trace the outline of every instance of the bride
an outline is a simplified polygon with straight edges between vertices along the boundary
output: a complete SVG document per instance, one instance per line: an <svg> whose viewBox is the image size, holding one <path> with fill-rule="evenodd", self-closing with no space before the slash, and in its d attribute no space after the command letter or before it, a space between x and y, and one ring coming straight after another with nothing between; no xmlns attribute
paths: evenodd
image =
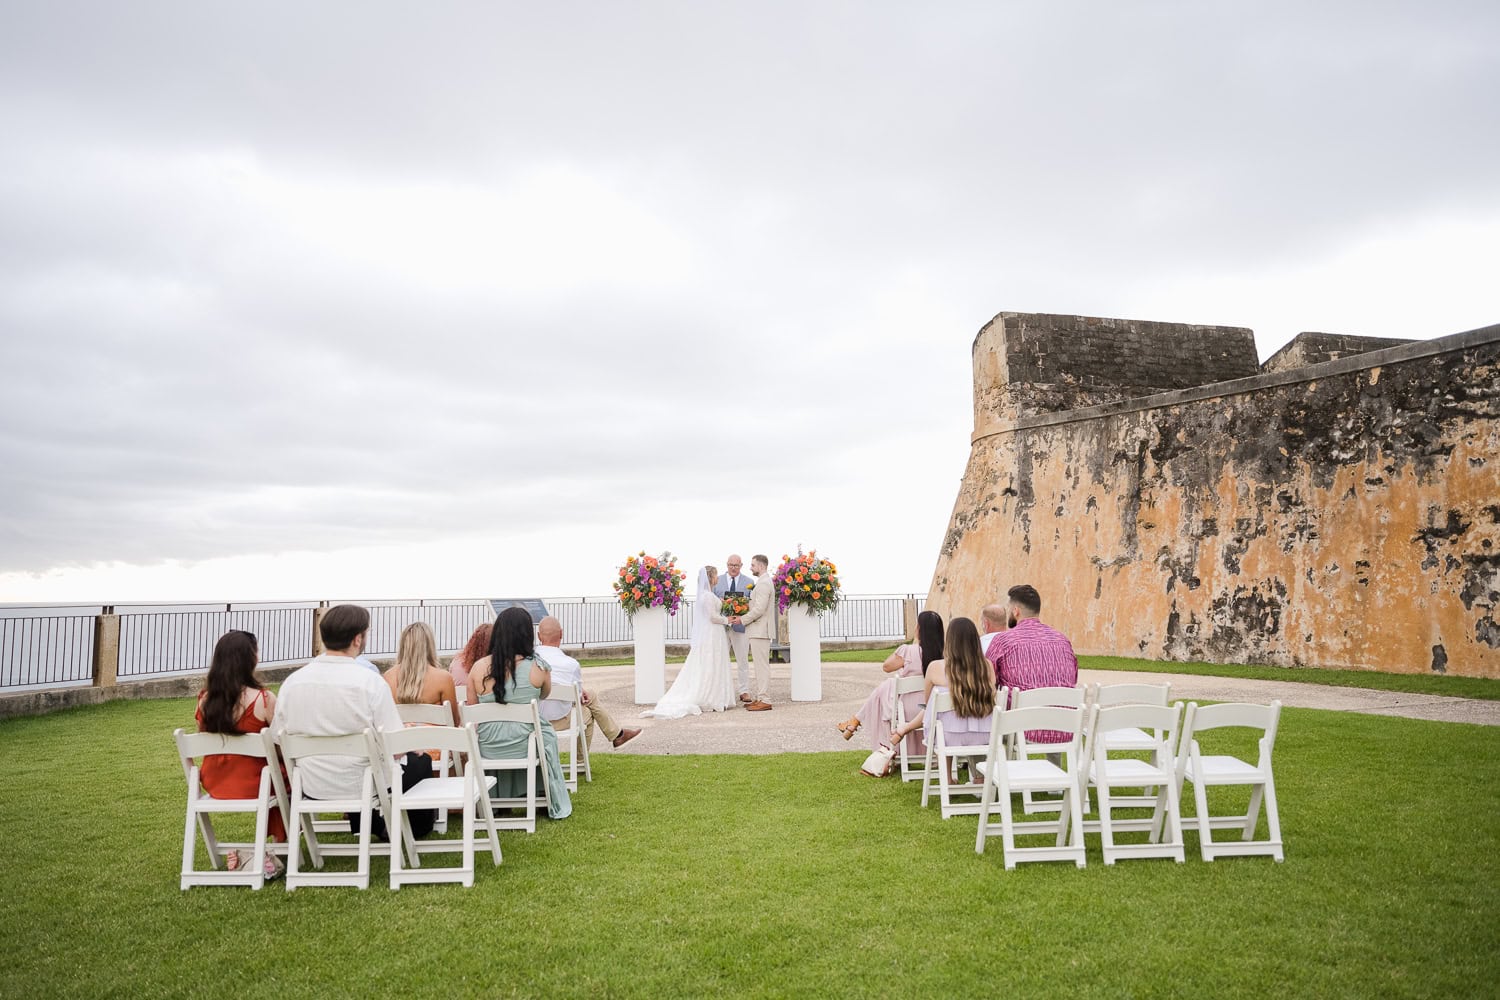
<svg viewBox="0 0 1500 1000"><path fill-rule="evenodd" d="M730 663L728 641L724 626L726 619L718 614L720 601L713 591L718 575L714 566L706 566L699 571L694 608L694 620L689 655L666 695L653 708L642 713L644 717L672 719L701 714L702 710L721 711L737 704Z"/></svg>

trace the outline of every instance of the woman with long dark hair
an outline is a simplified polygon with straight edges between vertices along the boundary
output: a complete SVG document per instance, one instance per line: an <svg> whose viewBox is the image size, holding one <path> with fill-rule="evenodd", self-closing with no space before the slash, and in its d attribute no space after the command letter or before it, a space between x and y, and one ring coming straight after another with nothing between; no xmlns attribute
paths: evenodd
<svg viewBox="0 0 1500 1000"><path fill-rule="evenodd" d="M552 692L548 663L535 655L533 624L528 611L514 606L501 612L494 624L489 655L474 663L470 672L466 703L526 704L545 699ZM492 760L525 757L532 726L518 722L492 722L479 724L478 733L481 755ZM541 766L547 767L549 797L548 816L556 820L571 814L571 803L560 761L556 734L550 725L542 725L543 759ZM498 781L491 795L500 798L525 796L526 774L516 771L501 771L494 774Z"/></svg>
<svg viewBox="0 0 1500 1000"><path fill-rule="evenodd" d="M873 750L888 740L893 723L892 698L897 678L925 676L931 663L942 658L944 646L943 622L940 615L931 611L922 611L917 618L917 635L915 640L897 647L881 666L883 670L895 677L888 677L875 687L860 709L846 721L836 725L847 741L864 725L870 724ZM912 719L920 715L922 699L921 691L912 691L902 696L905 719ZM926 753L920 732L909 737L908 752L919 755Z"/></svg>
<svg viewBox="0 0 1500 1000"><path fill-rule="evenodd" d="M260 733L269 725L274 715L275 696L261 685L254 672L258 662L258 644L255 636L247 631L233 630L222 636L216 644L203 691L199 695L195 716L199 731L233 735ZM211 797L225 799L257 798L265 759L233 754L215 754L205 756L200 774L201 784ZM279 808L273 806L269 814L268 835L271 841L285 841L286 833ZM272 853L266 852L263 873L268 880L282 874L282 864ZM239 869L242 859L237 851L231 850L226 853L226 865L229 870Z"/></svg>
<svg viewBox="0 0 1500 1000"><path fill-rule="evenodd" d="M960 616L950 621L945 640L944 658L931 663L926 674L925 712L923 717L908 722L893 734L899 739L920 728L932 726L937 693L947 691L951 696L952 710L940 714L946 746L977 746L989 742L993 710L997 694L993 667L984 656L980 644L980 633L972 620Z"/></svg>

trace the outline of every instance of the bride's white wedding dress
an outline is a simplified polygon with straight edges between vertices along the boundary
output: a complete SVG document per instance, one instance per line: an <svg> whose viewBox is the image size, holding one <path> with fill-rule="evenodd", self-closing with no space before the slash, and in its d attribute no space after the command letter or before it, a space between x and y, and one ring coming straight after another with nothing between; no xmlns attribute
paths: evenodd
<svg viewBox="0 0 1500 1000"><path fill-rule="evenodd" d="M735 692L724 618L718 614L720 602L709 584L706 570L700 570L694 610L694 623L689 654L670 689L653 708L641 713L644 718L675 719L708 711L721 711L735 706L738 700Z"/></svg>

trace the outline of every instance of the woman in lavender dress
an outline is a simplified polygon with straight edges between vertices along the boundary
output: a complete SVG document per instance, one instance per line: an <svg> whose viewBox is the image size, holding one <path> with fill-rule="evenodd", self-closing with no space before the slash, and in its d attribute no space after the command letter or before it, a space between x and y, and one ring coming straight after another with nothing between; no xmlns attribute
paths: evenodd
<svg viewBox="0 0 1500 1000"><path fill-rule="evenodd" d="M930 664L942 658L944 645L942 618L937 612L925 611L918 615L916 641L899 646L882 666L887 673L894 674L877 685L859 710L847 721L839 723L837 727L847 741L864 725L869 724L873 750L888 741L894 721L892 715L892 698L898 678L926 675ZM902 696L905 718L912 721L920 715L923 698L921 691L910 691ZM908 753L920 756L926 752L921 732L917 731L908 738Z"/></svg>
<svg viewBox="0 0 1500 1000"><path fill-rule="evenodd" d="M946 691L950 694L953 707L938 717L943 726L944 741L947 746L976 746L988 743L996 695L993 669L981 651L978 629L970 619L961 617L953 619L947 630L943 659L933 662L926 673L925 709L923 717L908 722L892 735L896 738L903 738L920 728L932 729L936 694Z"/></svg>

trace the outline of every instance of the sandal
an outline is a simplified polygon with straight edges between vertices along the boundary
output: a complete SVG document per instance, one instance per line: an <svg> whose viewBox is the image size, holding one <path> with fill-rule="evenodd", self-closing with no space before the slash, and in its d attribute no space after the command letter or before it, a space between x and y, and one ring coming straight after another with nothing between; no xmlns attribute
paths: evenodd
<svg viewBox="0 0 1500 1000"><path fill-rule="evenodd" d="M225 852L224 860L226 870L232 872L239 870L241 866L241 858L238 850L232 849Z"/></svg>
<svg viewBox="0 0 1500 1000"><path fill-rule="evenodd" d="M859 720L854 720L852 725L846 722L839 722L836 727L846 741L850 740L860 727Z"/></svg>

